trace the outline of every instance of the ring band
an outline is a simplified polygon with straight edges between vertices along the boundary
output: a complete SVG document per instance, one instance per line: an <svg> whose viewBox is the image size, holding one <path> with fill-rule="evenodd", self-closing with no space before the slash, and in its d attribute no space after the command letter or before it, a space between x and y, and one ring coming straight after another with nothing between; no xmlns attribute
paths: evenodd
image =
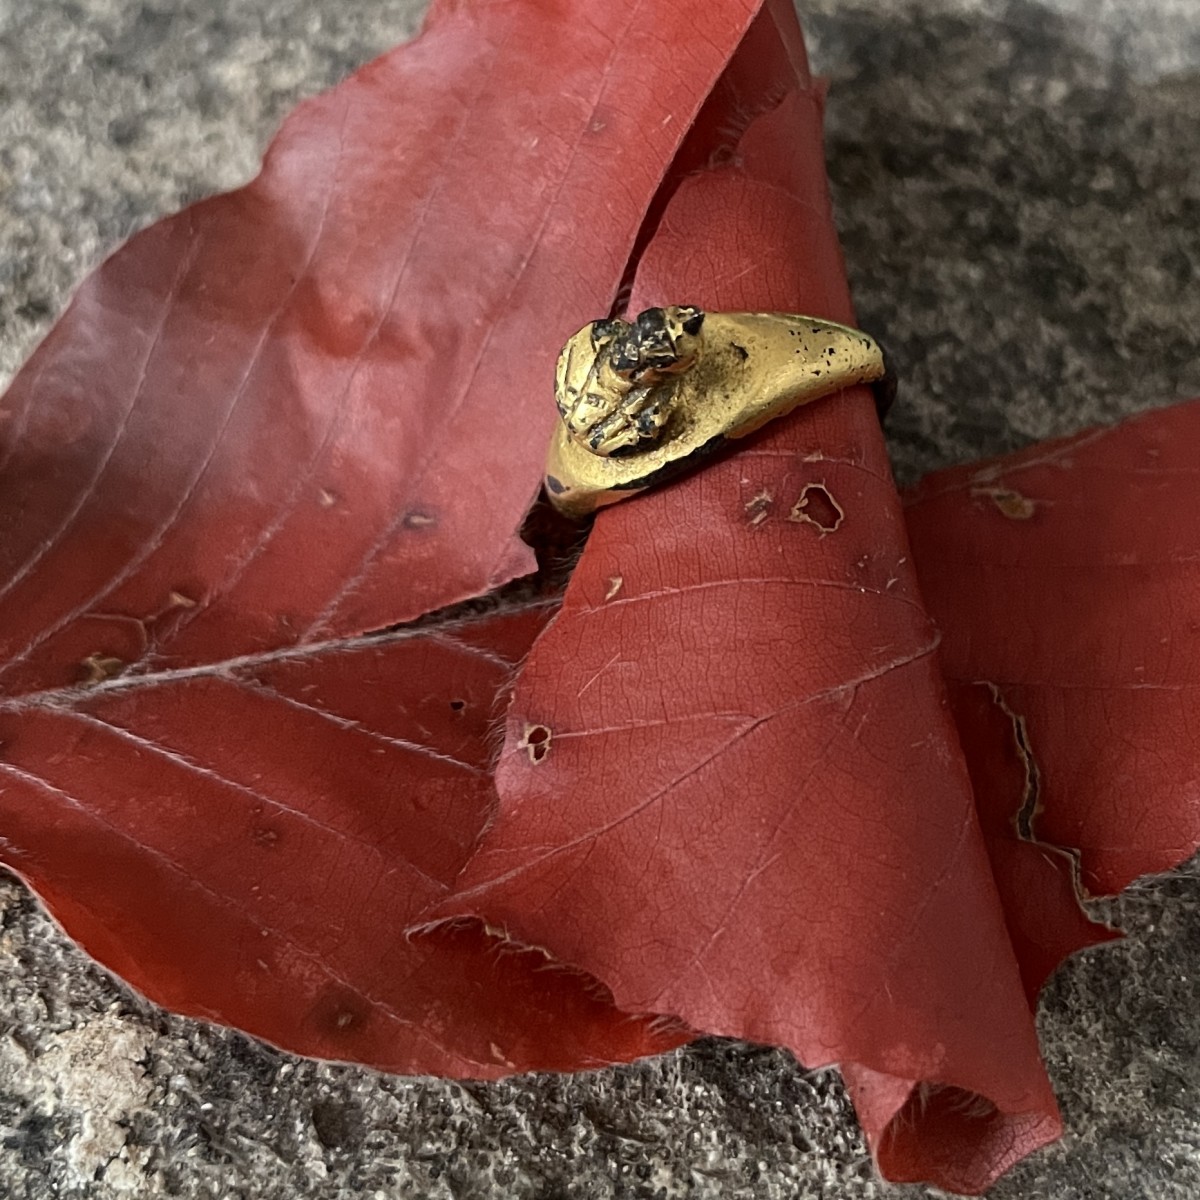
<svg viewBox="0 0 1200 1200"><path fill-rule="evenodd" d="M731 440L743 437L801 405L861 383L883 385L879 398L886 403L889 378L879 344L861 330L803 315L775 313L706 313L689 305L644 310L634 321L600 320L585 326L565 344L556 368L556 400L560 416L549 450L544 486L553 505L576 519L693 469Z"/></svg>

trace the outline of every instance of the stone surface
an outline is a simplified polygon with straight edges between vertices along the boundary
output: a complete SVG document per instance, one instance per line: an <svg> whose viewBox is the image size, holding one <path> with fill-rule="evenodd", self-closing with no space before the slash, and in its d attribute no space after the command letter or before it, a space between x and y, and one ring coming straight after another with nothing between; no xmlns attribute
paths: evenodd
<svg viewBox="0 0 1200 1200"><path fill-rule="evenodd" d="M892 423L892 449L903 478L1200 390L1194 331L1200 327L1200 164L1194 115L1200 106L1200 8L1191 0L912 0L803 0L815 62L831 76L829 165L862 322L885 338L901 366L905 391ZM62 937L18 883L0 880L0 1194L22 1200L168 1195L186 1198L408 1197L432 1200L867 1197L924 1195L876 1183L836 1077L803 1072L782 1053L711 1041L627 1070L481 1086L381 1077L365 1070L293 1059L233 1034L158 1013L91 964ZM0 377L11 374L86 270L131 231L187 201L250 177L270 131L289 106L410 33L423 4L402 0L0 0ZM1020 1166L993 1191L998 1200L1180 1200L1200 1194L1200 873L1196 868L1139 885L1112 907L1130 939L1070 963L1051 984L1040 1011L1045 1050L1071 1132L1064 1142Z"/></svg>

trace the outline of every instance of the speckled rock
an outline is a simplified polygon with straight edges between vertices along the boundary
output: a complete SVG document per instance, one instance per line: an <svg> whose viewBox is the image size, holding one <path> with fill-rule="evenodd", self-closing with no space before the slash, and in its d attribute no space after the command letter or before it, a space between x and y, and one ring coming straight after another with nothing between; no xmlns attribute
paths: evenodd
<svg viewBox="0 0 1200 1200"><path fill-rule="evenodd" d="M914 0L806 0L802 7L816 64L831 76L829 163L847 258L863 323L883 337L903 369L904 393L891 425L892 450L902 477L1199 391L1200 265L1200 7L1191 0ZM234 1034L160 1013L110 979L69 944L17 882L0 880L0 1191L19 1200L168 1196L197 1200L369 1197L456 1200L883 1198L926 1193L877 1183L835 1075L805 1072L781 1052L712 1041L627 1069L482 1086L382 1077L366 1070L294 1059ZM412 32L423 4L402 0L0 0L0 377L13 372L85 271L127 234L182 203L249 178L270 131L290 105ZM1196 868L1139 885L1111 908L1131 937L1071 962L1052 983L1039 1011L1045 1051L1071 1133L1063 1142L1021 1165L993 1191L998 1200L1182 1200L1200 1193L1200 875Z"/></svg>

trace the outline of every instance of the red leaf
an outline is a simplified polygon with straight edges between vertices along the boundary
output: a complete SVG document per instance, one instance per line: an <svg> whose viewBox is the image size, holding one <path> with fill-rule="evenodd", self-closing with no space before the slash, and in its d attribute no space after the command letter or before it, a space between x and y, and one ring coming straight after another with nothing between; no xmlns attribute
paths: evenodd
<svg viewBox="0 0 1200 1200"><path fill-rule="evenodd" d="M1028 817L1035 842L1079 852L1084 887L1092 893L1114 894L1140 875L1169 870L1200 847L1200 802L1195 785L1198 748L1191 701L1200 680L1195 645L1200 623L1195 520L1198 496L1194 448L1200 439L1200 402L1142 415L1112 429L1093 430L998 460L934 474L909 496L907 516L930 609L945 632L944 670L959 692L978 691L981 681L1023 725L1037 786ZM964 744L972 759L996 758L996 732L978 719L964 725ZM1065 897L1056 919L1071 920L1071 902Z"/></svg>
<svg viewBox="0 0 1200 1200"><path fill-rule="evenodd" d="M444 912L473 912L603 979L624 1009L675 1014L703 1030L788 1045L807 1063L846 1066L864 1125L886 1174L976 1192L1060 1128L972 802L971 789L935 663L936 634L920 603L899 508L870 395L861 390L803 411L736 455L677 485L600 514L559 616L538 642L517 686L498 778L502 810ZM760 19L775 41L774 73L757 77L757 108L732 160L682 182L642 260L631 305L672 302L724 308L791 309L844 320L851 314L823 178L818 93L809 82L790 4L776 3Z"/></svg>
<svg viewBox="0 0 1200 1200"><path fill-rule="evenodd" d="M647 0L618 0L597 25L577 6L520 1L476 5L447 2L437 5L421 37L296 110L275 139L260 177L246 189L199 204L137 236L93 275L9 391L1 449L0 683L11 691L70 684L89 655L191 664L385 626L487 591L533 567L516 532L537 488L554 413L545 368L569 333L611 304L639 228L668 162L749 20L758 0L655 13L652 36L628 36L646 20Z"/></svg>
<svg viewBox="0 0 1200 1200"><path fill-rule="evenodd" d="M139 235L92 276L6 396L0 449L0 815L5 859L37 888L78 941L152 997L180 1010L230 1022L295 1050L411 1071L480 1075L623 1059L679 1043L681 1032L619 1015L591 983L466 930L415 943L403 931L457 874L493 804L487 737L493 702L531 636L528 616L366 640L324 641L395 623L493 588L532 566L515 532L536 489L554 409L546 371L564 337L613 302L641 223L673 153L758 5L755 0L660 10L641 0L614 0L597 23L579 6L524 0L476 5L443 0L419 39L302 107L285 123L253 185L195 206Z"/></svg>
<svg viewBox="0 0 1200 1200"><path fill-rule="evenodd" d="M447 892L493 807L490 734L496 697L546 615L539 608L475 623L322 645L197 669L167 670L103 683L87 691L45 692L0 710L0 823L5 861L35 886L57 918L89 952L153 999L179 1012L231 1024L295 1051L406 1072L494 1078L520 1068L570 1069L656 1052L684 1040L678 1030L620 1017L592 983L546 968L544 955L501 947L478 930L441 931L436 938L412 942L403 930Z"/></svg>

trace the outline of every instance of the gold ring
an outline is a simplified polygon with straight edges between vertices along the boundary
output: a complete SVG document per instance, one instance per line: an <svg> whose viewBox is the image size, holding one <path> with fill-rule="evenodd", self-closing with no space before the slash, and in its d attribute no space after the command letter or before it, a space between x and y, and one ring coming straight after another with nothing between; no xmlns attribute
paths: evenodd
<svg viewBox="0 0 1200 1200"><path fill-rule="evenodd" d="M730 441L743 437L801 405L861 383L884 384L888 378L882 350L873 338L858 329L807 316L771 312L706 313L691 305L647 309L631 322L615 319L591 322L568 340L557 361L556 400L561 418L551 441L545 478L546 492L557 510L577 518L673 478L699 464Z"/></svg>

